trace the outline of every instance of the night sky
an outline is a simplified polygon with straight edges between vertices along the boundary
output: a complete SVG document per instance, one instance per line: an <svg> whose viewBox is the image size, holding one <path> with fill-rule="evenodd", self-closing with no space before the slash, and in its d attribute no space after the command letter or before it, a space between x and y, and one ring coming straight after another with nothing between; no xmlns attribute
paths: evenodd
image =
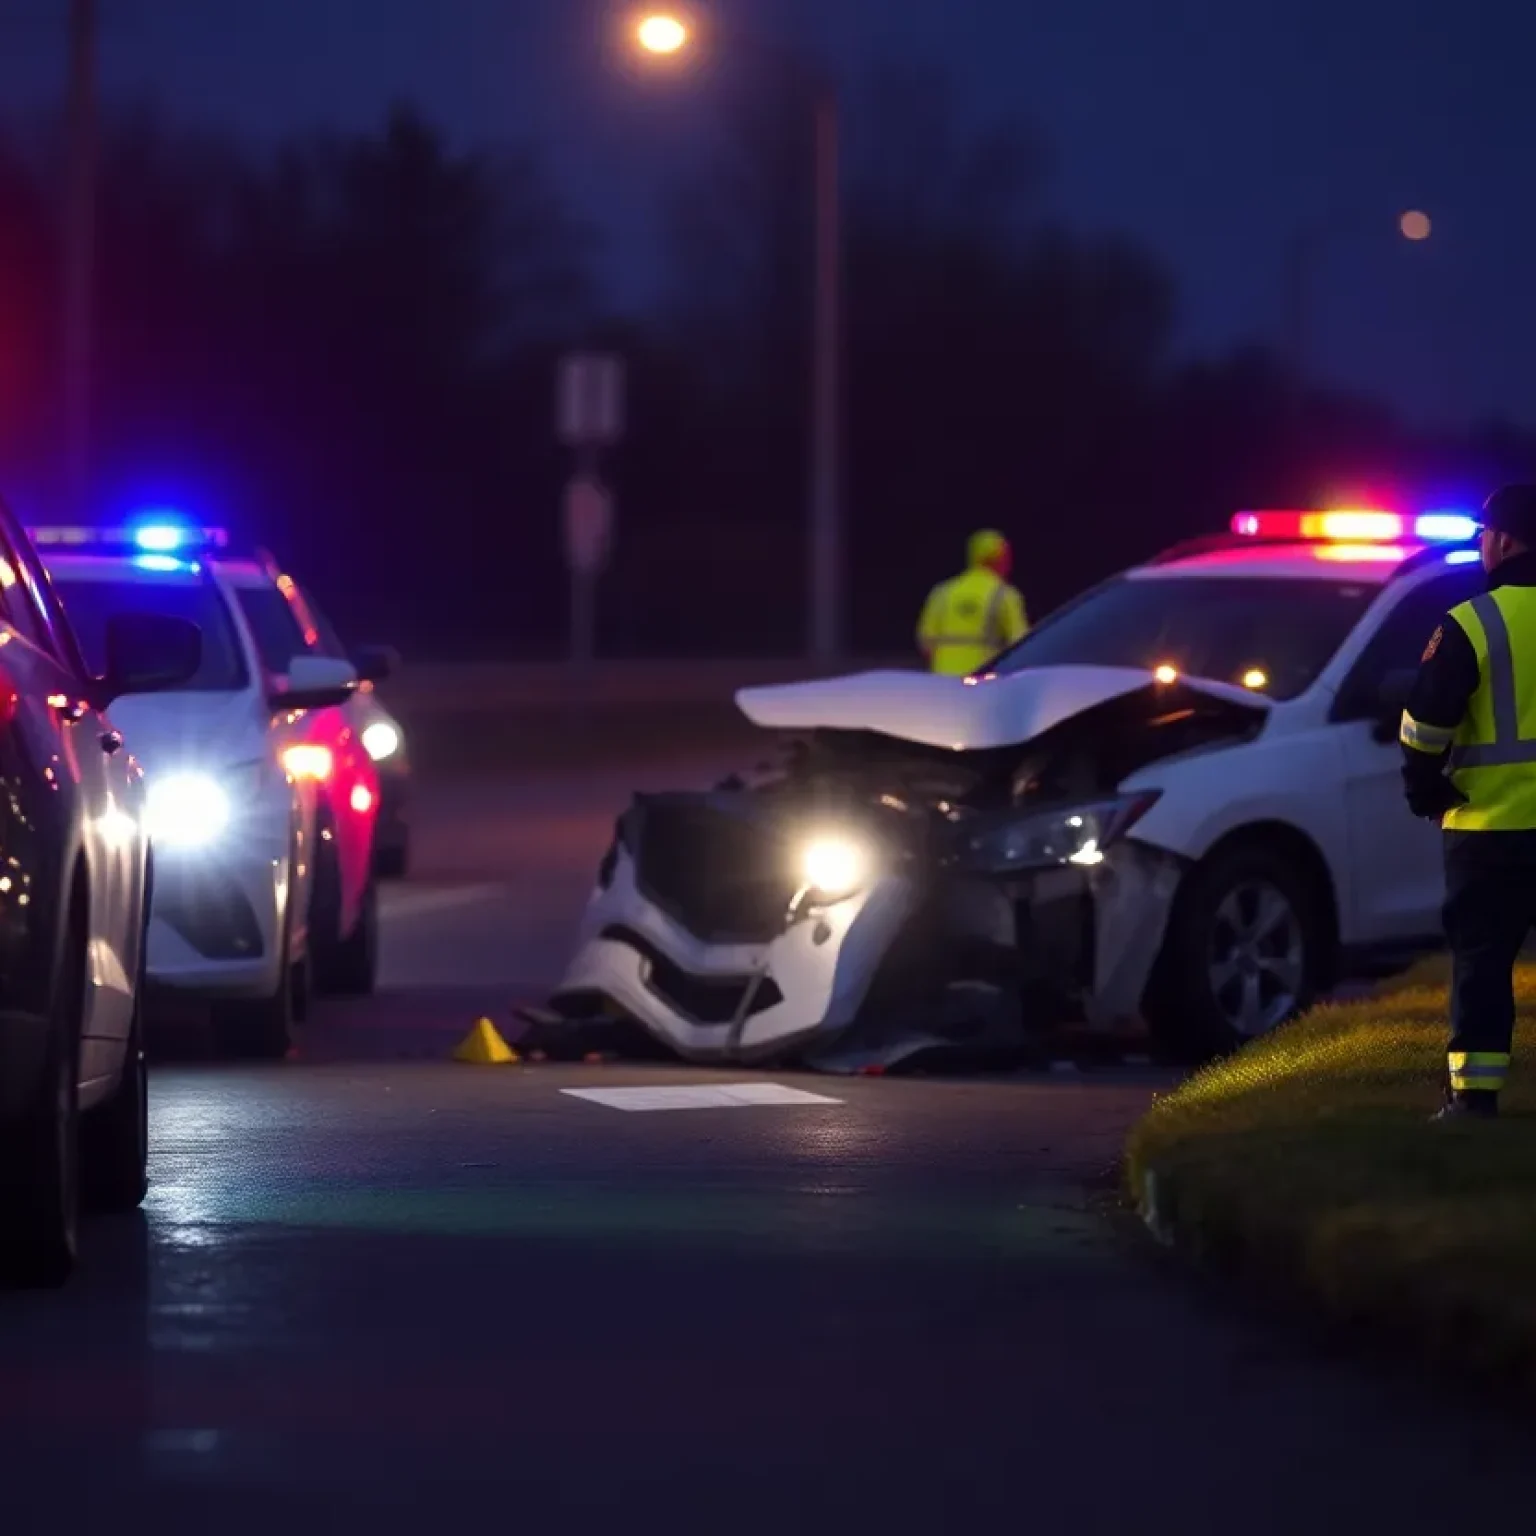
<svg viewBox="0 0 1536 1536"><path fill-rule="evenodd" d="M717 0L714 11L739 12L816 39L851 80L878 58L921 54L946 66L978 119L1027 112L1043 127L1053 154L1049 206L1079 226L1126 230L1167 261L1181 284L1181 346L1204 348L1281 333L1284 255L1297 227L1321 218L1338 231L1320 286L1315 353L1333 381L1382 394L1416 416L1463 418L1495 411L1536 418L1536 96L1536 6L1520 0L940 0ZM658 270L653 212L664 169L709 134L710 93L684 77L638 80L613 67L611 0L102 0L104 86L113 95L151 95L176 112L264 135L303 125L368 125L392 99L409 95L462 139L537 137L555 147L568 191L611 235L610 276L626 302L643 303ZM63 82L63 0L15 0L0 7L0 89L18 111L46 102ZM1411 206L1432 214L1433 239L1411 245L1396 235L1396 215Z"/></svg>

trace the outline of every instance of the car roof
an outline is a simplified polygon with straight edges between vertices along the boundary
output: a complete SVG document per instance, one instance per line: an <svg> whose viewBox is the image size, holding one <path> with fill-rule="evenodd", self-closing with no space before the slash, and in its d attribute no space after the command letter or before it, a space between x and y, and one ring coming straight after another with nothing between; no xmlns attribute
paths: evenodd
<svg viewBox="0 0 1536 1536"><path fill-rule="evenodd" d="M1406 560L1418 552L1416 545L1407 548L1315 542L1265 543L1246 540L1221 547L1198 549L1180 557L1176 550L1159 561L1131 569L1127 574L1137 580L1174 579L1193 576L1205 578L1251 578L1300 581L1331 581L1345 584L1383 586L1402 570Z"/></svg>

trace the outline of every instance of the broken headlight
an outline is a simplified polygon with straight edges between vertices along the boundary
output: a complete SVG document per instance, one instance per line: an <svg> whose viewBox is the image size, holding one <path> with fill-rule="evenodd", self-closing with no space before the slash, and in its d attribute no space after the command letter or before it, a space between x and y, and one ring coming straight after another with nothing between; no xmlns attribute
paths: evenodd
<svg viewBox="0 0 1536 1536"><path fill-rule="evenodd" d="M956 862L975 873L999 874L1064 865L1090 867L1102 861L1106 852L1148 811L1159 795L1153 790L1098 801L1039 809L982 827L974 823L965 827Z"/></svg>

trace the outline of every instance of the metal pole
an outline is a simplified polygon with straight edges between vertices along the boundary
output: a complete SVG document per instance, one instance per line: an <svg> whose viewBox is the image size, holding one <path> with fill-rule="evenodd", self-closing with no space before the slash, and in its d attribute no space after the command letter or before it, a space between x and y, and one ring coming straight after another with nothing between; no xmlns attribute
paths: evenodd
<svg viewBox="0 0 1536 1536"><path fill-rule="evenodd" d="M593 574L580 568L571 571L571 617L570 660L577 669L587 668L593 662L595 651L595 595Z"/></svg>
<svg viewBox="0 0 1536 1536"><path fill-rule="evenodd" d="M842 539L840 493L840 328L841 236L839 116L835 90L826 85L818 90L815 108L815 254L811 452L808 543L809 643L811 657L820 662L836 662L842 649Z"/></svg>
<svg viewBox="0 0 1536 1536"><path fill-rule="evenodd" d="M91 467L95 216L96 186L96 46L97 16L95 0L71 0L68 123L68 162L64 241L63 379L65 420L64 492L68 517L88 521Z"/></svg>

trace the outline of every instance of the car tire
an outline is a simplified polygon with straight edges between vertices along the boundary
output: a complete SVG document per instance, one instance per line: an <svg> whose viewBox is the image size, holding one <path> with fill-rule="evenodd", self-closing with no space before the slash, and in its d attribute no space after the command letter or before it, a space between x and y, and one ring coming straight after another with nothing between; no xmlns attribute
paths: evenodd
<svg viewBox="0 0 1536 1536"><path fill-rule="evenodd" d="M34 1100L19 1120L0 1131L0 1287L11 1289L47 1289L61 1287L71 1276L77 1260L80 1199L80 1128L78 1074L85 994L85 935L77 921L69 923L54 985L44 1066Z"/></svg>
<svg viewBox="0 0 1536 1536"><path fill-rule="evenodd" d="M147 927L141 950L134 1005L120 1078L110 1097L82 1116L82 1200L89 1211L118 1215L139 1209L148 1192L148 1075L144 1025L147 937Z"/></svg>
<svg viewBox="0 0 1536 1536"><path fill-rule="evenodd" d="M290 966L291 1015L294 1022L301 1024L307 1022L311 1013L314 992L312 963L307 956L303 959L296 961Z"/></svg>
<svg viewBox="0 0 1536 1536"><path fill-rule="evenodd" d="M291 957L293 916L291 902L285 917L281 946L281 964L275 990L266 997L233 999L216 1004L211 1012L215 1038L226 1054L239 1059L273 1061L285 1058L292 1044L292 1028L295 1018L295 963Z"/></svg>
<svg viewBox="0 0 1536 1536"><path fill-rule="evenodd" d="M251 999L241 998L219 1003L214 1010L214 1029L223 1053L236 1059L267 1061L283 1060L292 1045L292 968L285 964L276 992L267 997Z"/></svg>
<svg viewBox="0 0 1536 1536"><path fill-rule="evenodd" d="M1328 933L1318 893L1305 869L1283 851L1254 841L1224 848L1190 872L1178 894L1146 1004L1147 1019L1160 1054L1182 1063L1199 1063L1230 1053L1311 1007L1321 990Z"/></svg>
<svg viewBox="0 0 1536 1536"><path fill-rule="evenodd" d="M373 866L375 877L382 880L399 880L407 877L409 866L409 840L403 837L399 842L391 846L382 846L376 849Z"/></svg>
<svg viewBox="0 0 1536 1536"><path fill-rule="evenodd" d="M340 996L362 996L372 994L376 987L378 954L378 894L376 882L370 880L364 892L357 921L348 937L330 948L326 956L324 987L327 992Z"/></svg>

